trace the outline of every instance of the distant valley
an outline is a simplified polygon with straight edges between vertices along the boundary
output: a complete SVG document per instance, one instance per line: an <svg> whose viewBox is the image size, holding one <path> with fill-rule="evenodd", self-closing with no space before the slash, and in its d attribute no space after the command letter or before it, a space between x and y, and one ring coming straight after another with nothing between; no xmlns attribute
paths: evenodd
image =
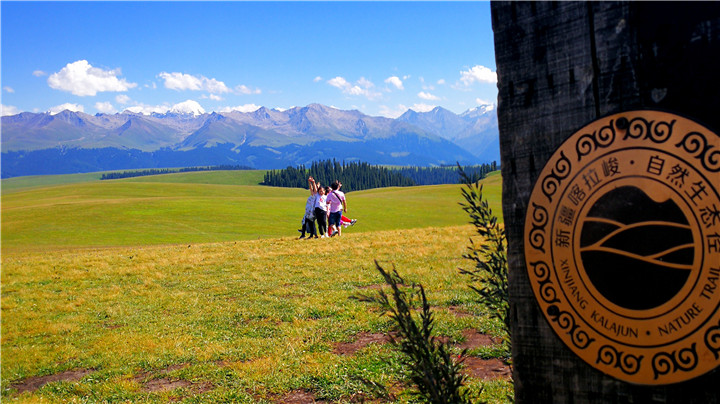
<svg viewBox="0 0 720 404"><path fill-rule="evenodd" d="M479 107L458 115L439 106L428 112L408 111L396 119L369 116L355 110L347 111L316 104L280 111L263 107L253 112L174 113L145 115L131 112L91 115L67 110L56 114L23 112L17 115L2 117L2 177L74 173L142 168L158 168L215 165L243 165L260 169L283 168L333 158L339 161L362 161L375 164L427 166L458 163L465 164L499 162L498 130L496 112L490 107Z"/></svg>

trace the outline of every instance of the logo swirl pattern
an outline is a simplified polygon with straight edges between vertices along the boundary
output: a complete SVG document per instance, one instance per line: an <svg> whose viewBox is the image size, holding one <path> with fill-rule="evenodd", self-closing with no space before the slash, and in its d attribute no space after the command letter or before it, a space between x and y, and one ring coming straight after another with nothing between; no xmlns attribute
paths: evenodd
<svg viewBox="0 0 720 404"><path fill-rule="evenodd" d="M558 336L575 354L600 371L627 382L651 385L671 384L695 378L718 367L720 360L720 136L691 120L671 113L656 111L629 111L599 119L570 136L555 152L542 171L531 194L525 221L524 249L527 270L536 299L550 325Z"/></svg>

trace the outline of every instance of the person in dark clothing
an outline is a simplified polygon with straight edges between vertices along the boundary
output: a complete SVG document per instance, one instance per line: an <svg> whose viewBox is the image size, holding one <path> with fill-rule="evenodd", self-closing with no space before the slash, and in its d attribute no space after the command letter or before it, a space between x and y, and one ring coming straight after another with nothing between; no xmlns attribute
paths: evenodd
<svg viewBox="0 0 720 404"><path fill-rule="evenodd" d="M317 185L311 176L308 180L309 185L309 189L311 193L306 202L305 214L303 218L300 239L305 238L305 232L309 233L309 238L318 238L315 228L315 220L316 220L314 207L318 192L319 183Z"/></svg>
<svg viewBox="0 0 720 404"><path fill-rule="evenodd" d="M327 238L327 221L326 188L322 187L318 184L314 207L314 212L318 227L318 232L321 238Z"/></svg>

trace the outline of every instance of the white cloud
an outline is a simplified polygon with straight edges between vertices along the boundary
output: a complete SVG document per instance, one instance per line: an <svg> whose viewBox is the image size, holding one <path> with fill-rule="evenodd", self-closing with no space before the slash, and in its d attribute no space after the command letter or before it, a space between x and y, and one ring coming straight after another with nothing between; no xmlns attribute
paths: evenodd
<svg viewBox="0 0 720 404"><path fill-rule="evenodd" d="M476 65L468 70L460 72L461 76L460 81L466 86L471 86L474 82L487 83L497 83L497 74L486 67L480 65Z"/></svg>
<svg viewBox="0 0 720 404"><path fill-rule="evenodd" d="M170 107L166 105L160 106L152 106L144 104L138 104L127 108L123 111L127 111L131 112L145 115L149 115L153 113L163 114L169 111Z"/></svg>
<svg viewBox="0 0 720 404"><path fill-rule="evenodd" d="M391 84L400 90L404 90L403 83L401 79L396 76L392 76L387 78L384 82L390 84Z"/></svg>
<svg viewBox="0 0 720 404"><path fill-rule="evenodd" d="M339 88L344 94L355 95L361 95L367 97L370 101L378 98L382 95L376 91L370 90L375 86L372 82L363 77L358 80L355 85L352 84L342 77L339 76L327 81L327 83L334 87Z"/></svg>
<svg viewBox="0 0 720 404"><path fill-rule="evenodd" d="M177 72L173 73L162 72L157 76L164 80L164 84L166 88L176 90L196 90L198 91L203 90L202 83L202 79L188 74L178 73Z"/></svg>
<svg viewBox="0 0 720 404"><path fill-rule="evenodd" d="M19 109L17 107L6 105L2 104L4 105L0 105L1 108L0 113L1 116L5 116L16 115L20 113Z"/></svg>
<svg viewBox="0 0 720 404"><path fill-rule="evenodd" d="M130 97L124 94L120 94L115 97L116 102L117 102L121 104L126 104L130 102Z"/></svg>
<svg viewBox="0 0 720 404"><path fill-rule="evenodd" d="M384 105L380 105L379 114L381 116L394 119L397 118L409 109L404 105L400 104L395 107L391 107Z"/></svg>
<svg viewBox="0 0 720 404"><path fill-rule="evenodd" d="M418 103L414 104L409 108L417 112L428 112L436 108L436 105L430 105L422 103Z"/></svg>
<svg viewBox="0 0 720 404"><path fill-rule="evenodd" d="M445 79L439 79L437 82L438 85L444 85L446 83Z"/></svg>
<svg viewBox="0 0 720 404"><path fill-rule="evenodd" d="M221 81L214 79L207 79L203 77L204 81L204 89L209 92L215 94L220 94L230 92L229 88Z"/></svg>
<svg viewBox="0 0 720 404"><path fill-rule="evenodd" d="M492 101L490 101L479 98L476 98L475 102L479 105L482 106L490 106L496 104Z"/></svg>
<svg viewBox="0 0 720 404"><path fill-rule="evenodd" d="M170 106L166 104L153 106L140 103L131 107L126 108L124 111L128 111L133 113L137 113L145 115L149 115L154 113L159 114L164 114L170 112L174 113L200 115L205 113L204 109L198 102L191 100L186 100L186 101Z"/></svg>
<svg viewBox="0 0 720 404"><path fill-rule="evenodd" d="M48 112L52 115L58 114L59 113L65 110L67 110L75 112L84 112L84 108L82 105L69 103L65 103L57 106L52 107L46 112Z"/></svg>
<svg viewBox="0 0 720 404"><path fill-rule="evenodd" d="M219 112L228 112L237 111L246 113L249 112L253 112L259 109L261 107L260 106L253 104L244 104L246 105L242 105L233 107L226 107L220 110Z"/></svg>
<svg viewBox="0 0 720 404"><path fill-rule="evenodd" d="M51 88L59 90L66 91L78 96L94 96L99 92L109 91L116 92L126 91L137 86L137 83L131 83L122 78L117 77L121 74L120 69L110 70L105 70L91 66L85 59L68 64L58 72L54 73L48 77L47 83Z"/></svg>
<svg viewBox="0 0 720 404"><path fill-rule="evenodd" d="M215 94L219 94L231 92L224 82L202 76L197 76L176 72L170 73L162 72L157 76L164 80L164 86L169 89L181 91L181 90L206 91Z"/></svg>
<svg viewBox="0 0 720 404"><path fill-rule="evenodd" d="M441 99L440 98L432 94L425 92L419 92L418 95L418 97L423 98L421 99L432 101L437 100Z"/></svg>
<svg viewBox="0 0 720 404"><path fill-rule="evenodd" d="M99 102L95 103L95 109L102 113L104 113L108 114L116 112L116 111L113 105L109 102Z"/></svg>
<svg viewBox="0 0 720 404"><path fill-rule="evenodd" d="M223 99L222 97L214 94L209 94L211 95L203 95L202 94L201 99L208 99L216 101L222 101Z"/></svg>
<svg viewBox="0 0 720 404"><path fill-rule="evenodd" d="M235 87L235 91L236 93L248 95L253 94L261 94L261 90L256 88L254 90L244 85L240 85Z"/></svg>
<svg viewBox="0 0 720 404"><path fill-rule="evenodd" d="M342 77L339 76L332 79L328 80L328 84L337 88L344 90L351 87L351 84L348 82Z"/></svg>
<svg viewBox="0 0 720 404"><path fill-rule="evenodd" d="M315 82L319 82L323 80L324 79L320 76L316 76L313 80Z"/></svg>
<svg viewBox="0 0 720 404"><path fill-rule="evenodd" d="M41 70L36 70L32 72L33 76L38 77L46 76L47 74L47 73Z"/></svg>
<svg viewBox="0 0 720 404"><path fill-rule="evenodd" d="M409 107L399 103L396 107L391 107L384 105L380 105L379 110L379 115L384 117L396 119L397 118L410 109L417 112L428 112L432 110L437 106L433 105L430 105L422 103L416 103Z"/></svg>
<svg viewBox="0 0 720 404"><path fill-rule="evenodd" d="M11 93L15 93L15 91L12 87L6 86L3 87L3 88L6 92Z"/></svg>
<svg viewBox="0 0 720 404"><path fill-rule="evenodd" d="M358 80L357 84L362 87L368 89L366 88L370 88L374 87L374 84L370 81L365 78L366 77L362 77Z"/></svg>

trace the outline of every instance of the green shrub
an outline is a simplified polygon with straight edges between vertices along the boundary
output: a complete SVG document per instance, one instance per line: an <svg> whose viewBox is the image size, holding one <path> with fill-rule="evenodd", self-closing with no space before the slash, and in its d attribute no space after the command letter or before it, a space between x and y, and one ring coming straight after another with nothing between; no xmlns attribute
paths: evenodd
<svg viewBox="0 0 720 404"><path fill-rule="evenodd" d="M407 370L407 378L416 386L418 396L428 402L440 404L459 403L472 403L467 390L463 385L466 378L461 372L462 360L454 361L448 345L433 336L434 320L422 285L412 283L408 286L395 269L391 272L386 271L376 261L376 267L390 288L390 296L382 288L376 296L355 296L358 300L377 304L381 310L393 320L393 327L390 337L391 343L396 346L403 355L403 363ZM414 314L418 302L420 306L420 315ZM419 315L419 322L414 318Z"/></svg>
<svg viewBox="0 0 720 404"><path fill-rule="evenodd" d="M469 276L474 285L469 286L481 296L481 301L489 311L489 315L502 321L505 333L502 340L509 352L510 344L508 278L507 243L505 231L498 221L487 201L483 199L483 190L478 178L471 178L460 169L461 181L463 185L462 194L466 203L459 203L469 215L472 223L481 237L479 244L472 239L463 257L474 262L476 267L469 270L461 269L461 273Z"/></svg>

